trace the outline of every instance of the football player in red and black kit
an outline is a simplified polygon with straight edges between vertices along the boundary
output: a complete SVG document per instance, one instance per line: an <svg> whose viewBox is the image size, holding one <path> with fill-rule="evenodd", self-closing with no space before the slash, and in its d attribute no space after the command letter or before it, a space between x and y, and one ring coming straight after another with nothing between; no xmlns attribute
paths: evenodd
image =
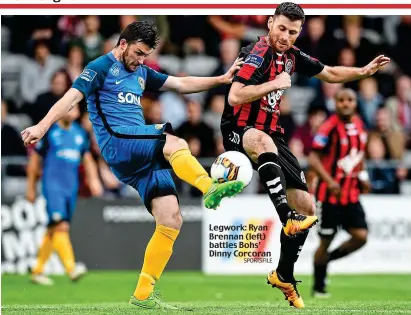
<svg viewBox="0 0 411 315"><path fill-rule="evenodd" d="M324 122L320 127L313 141L312 151L309 156L310 167L318 174L319 180L316 191L317 209L319 213L320 221L319 235L321 240L320 245L315 254L314 265L314 278L313 295L317 297L328 297L325 281L327 266L329 262L343 257L359 249L366 243L368 231L365 214L359 199L360 191L367 193L370 189L367 172L364 166L364 157L367 139L367 134L360 119L356 114L356 105L357 101L355 92L350 89L343 89L336 94L336 113ZM351 239L345 242L341 246L329 253L328 249L339 227L343 228L351 235Z"/></svg>
<svg viewBox="0 0 411 315"><path fill-rule="evenodd" d="M277 7L274 15L268 19L268 35L261 37L254 43L241 49L240 56L246 61L235 77L229 91L221 123L224 147L227 151L236 150L247 154L259 174L260 179L275 207L283 226L281 237L281 253L278 268L268 274L268 283L280 289L293 307L301 308L305 306L296 288L296 281L293 276L295 263L306 239L310 228L318 221L312 196L309 194L304 175L297 160L291 152L282 136L283 131L278 122L280 111L280 101L285 90L291 86L290 76L295 72L330 82L347 82L372 75L382 66L391 60L384 56L379 56L362 68L350 67L330 67L307 55L293 45L300 33L305 19L304 12L299 5L289 2L284 2Z"/></svg>

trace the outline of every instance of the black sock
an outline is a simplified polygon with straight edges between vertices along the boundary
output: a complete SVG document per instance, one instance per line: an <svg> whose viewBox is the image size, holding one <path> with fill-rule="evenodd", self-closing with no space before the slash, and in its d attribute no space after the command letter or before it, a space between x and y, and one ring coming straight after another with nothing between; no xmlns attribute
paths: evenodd
<svg viewBox="0 0 411 315"><path fill-rule="evenodd" d="M339 259L348 255L350 253L344 249L340 247L339 247L333 251L329 254L328 261L331 261Z"/></svg>
<svg viewBox="0 0 411 315"><path fill-rule="evenodd" d="M327 264L314 264L314 289L317 290L323 290L325 287L325 280L327 272Z"/></svg>
<svg viewBox="0 0 411 315"><path fill-rule="evenodd" d="M279 216L281 222L284 224L287 222L289 213L291 210L287 203L286 190L286 185L284 176L278 162L278 156L274 153L269 152L261 154L258 158L258 171L260 178L260 180L274 205L276 209Z"/></svg>
<svg viewBox="0 0 411 315"><path fill-rule="evenodd" d="M308 235L309 231L299 234L292 238L286 236L282 228L280 239L281 245L281 250L279 264L278 263L277 271L286 282L290 282L294 280L294 265L297 260L299 255Z"/></svg>

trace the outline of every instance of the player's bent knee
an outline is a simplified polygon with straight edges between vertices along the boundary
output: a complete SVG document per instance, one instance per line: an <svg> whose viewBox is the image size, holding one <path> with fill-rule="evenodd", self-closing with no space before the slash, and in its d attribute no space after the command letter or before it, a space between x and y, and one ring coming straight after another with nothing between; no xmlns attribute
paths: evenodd
<svg viewBox="0 0 411 315"><path fill-rule="evenodd" d="M189 149L188 144L185 140L172 135L167 135L166 142L164 146L163 151L164 156L168 161L170 158L176 151L184 149Z"/></svg>
<svg viewBox="0 0 411 315"><path fill-rule="evenodd" d="M263 132L259 130L255 129L249 129L244 133L243 140L243 145L244 149L253 161L257 161L259 156L264 153L269 152L278 153L277 148L270 136Z"/></svg>
<svg viewBox="0 0 411 315"><path fill-rule="evenodd" d="M152 200L152 213L155 219L157 225L162 225L179 230L183 223L183 219L181 214L176 196L172 195L167 196L157 197Z"/></svg>
<svg viewBox="0 0 411 315"><path fill-rule="evenodd" d="M367 241L368 235L368 231L366 230L361 230L363 231L358 231L353 235L352 235L359 247L361 247L365 245Z"/></svg>

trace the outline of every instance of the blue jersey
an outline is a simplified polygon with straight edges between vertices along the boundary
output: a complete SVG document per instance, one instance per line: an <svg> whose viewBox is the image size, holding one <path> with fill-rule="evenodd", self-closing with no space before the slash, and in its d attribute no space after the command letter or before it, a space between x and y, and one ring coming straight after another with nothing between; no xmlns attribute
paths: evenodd
<svg viewBox="0 0 411 315"><path fill-rule="evenodd" d="M78 170L85 152L89 151L89 140L86 132L78 123L72 123L68 130L61 127L56 123L50 128L48 132L42 140L36 144L35 151L43 157L43 171L42 180L43 192L47 195L53 195L50 191L67 196L77 195L79 184L79 175Z"/></svg>
<svg viewBox="0 0 411 315"><path fill-rule="evenodd" d="M121 127L146 125L140 100L145 89L153 90L157 90L162 87L168 76L157 72L149 67L143 65L138 67L135 72L131 72L125 69L123 63L117 60L111 52L98 58L87 65L82 73L75 81L72 87L82 92L87 100L89 115L101 151L111 136Z"/></svg>

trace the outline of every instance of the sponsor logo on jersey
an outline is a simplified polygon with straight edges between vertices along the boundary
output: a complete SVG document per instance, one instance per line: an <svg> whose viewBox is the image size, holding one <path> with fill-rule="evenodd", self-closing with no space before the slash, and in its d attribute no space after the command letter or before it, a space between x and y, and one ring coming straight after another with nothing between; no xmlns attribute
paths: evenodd
<svg viewBox="0 0 411 315"><path fill-rule="evenodd" d="M258 68L263 64L263 57L253 54L251 54L246 57L245 64L247 64L253 67Z"/></svg>
<svg viewBox="0 0 411 315"><path fill-rule="evenodd" d="M293 67L293 61L290 59L288 59L285 64L285 71L289 74L291 74L291 71Z"/></svg>
<svg viewBox="0 0 411 315"><path fill-rule="evenodd" d="M64 149L57 151L56 156L57 154L57 157L67 160L75 162L79 161L81 157L81 155L80 151L72 149Z"/></svg>
<svg viewBox="0 0 411 315"><path fill-rule="evenodd" d="M120 66L118 65L116 65L112 67L110 71L111 72L113 76L118 76L120 73Z"/></svg>
<svg viewBox="0 0 411 315"><path fill-rule="evenodd" d="M89 69L84 69L82 73L80 74L80 78L89 82L93 81L97 74L98 73L93 70Z"/></svg>
<svg viewBox="0 0 411 315"><path fill-rule="evenodd" d="M118 102L120 103L133 104L141 106L140 103L140 96L134 94L129 92L127 93L121 92L119 93L118 94Z"/></svg>
<svg viewBox="0 0 411 315"><path fill-rule="evenodd" d="M145 88L145 81L142 77L138 77L138 82L142 90L146 89Z"/></svg>

